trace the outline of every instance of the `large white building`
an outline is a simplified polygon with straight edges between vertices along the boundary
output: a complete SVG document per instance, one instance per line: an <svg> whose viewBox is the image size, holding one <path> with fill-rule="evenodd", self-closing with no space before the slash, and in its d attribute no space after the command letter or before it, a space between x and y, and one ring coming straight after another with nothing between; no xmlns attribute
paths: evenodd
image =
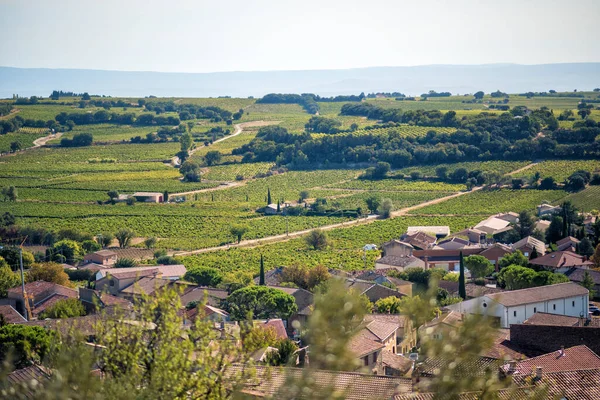
<svg viewBox="0 0 600 400"><path fill-rule="evenodd" d="M497 293L487 295L464 301L447 307L448 309L465 314L481 314L498 317L502 328L507 328L512 324L521 324L537 312L588 318L588 302L589 290L575 283L565 283Z"/></svg>

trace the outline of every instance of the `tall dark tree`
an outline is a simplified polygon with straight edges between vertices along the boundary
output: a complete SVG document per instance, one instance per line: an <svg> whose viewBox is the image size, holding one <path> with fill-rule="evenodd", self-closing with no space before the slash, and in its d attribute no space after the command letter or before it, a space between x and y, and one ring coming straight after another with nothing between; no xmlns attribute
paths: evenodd
<svg viewBox="0 0 600 400"><path fill-rule="evenodd" d="M265 280L264 261L263 256L261 253L260 262L260 270L259 281L259 285L264 286L265 284Z"/></svg>
<svg viewBox="0 0 600 400"><path fill-rule="evenodd" d="M534 247L531 253L529 260L532 260L538 257L539 256L536 248Z"/></svg>
<svg viewBox="0 0 600 400"><path fill-rule="evenodd" d="M460 265L459 284L459 296L464 299L466 299L466 295L465 274L464 265L463 254L461 250L459 258Z"/></svg>
<svg viewBox="0 0 600 400"><path fill-rule="evenodd" d="M272 202L270 188L268 188L267 199L267 205L271 204Z"/></svg>
<svg viewBox="0 0 600 400"><path fill-rule="evenodd" d="M534 221L530 213L526 210L519 212L519 233L522 238L529 236L533 233L534 227Z"/></svg>

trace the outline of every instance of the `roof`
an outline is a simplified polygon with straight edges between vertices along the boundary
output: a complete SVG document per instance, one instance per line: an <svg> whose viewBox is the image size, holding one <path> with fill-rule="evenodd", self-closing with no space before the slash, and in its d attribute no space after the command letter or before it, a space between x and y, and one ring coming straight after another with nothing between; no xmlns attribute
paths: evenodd
<svg viewBox="0 0 600 400"><path fill-rule="evenodd" d="M332 390L347 400L364 400L389 399L396 393L407 392L411 390L411 379L406 378L350 372L344 372L321 370L306 368L273 367L253 366L255 377L245 387L245 392L260 397L309 399L313 397L310 391L313 387L317 391ZM315 384L311 387L290 387L290 381L299 382L307 373ZM240 375L245 367L241 365L233 365L230 369L231 374ZM279 392L288 390L285 394Z"/></svg>
<svg viewBox="0 0 600 400"><path fill-rule="evenodd" d="M208 305L204 305L204 311L206 316L208 316L214 314L218 314L222 316L229 316L229 313L226 311L219 308Z"/></svg>
<svg viewBox="0 0 600 400"><path fill-rule="evenodd" d="M118 256L117 255L114 251L108 250L101 250L91 253L92 254L93 254L106 257Z"/></svg>
<svg viewBox="0 0 600 400"><path fill-rule="evenodd" d="M7 323L14 323L23 322L27 320L10 305L0 305L0 313L4 318Z"/></svg>
<svg viewBox="0 0 600 400"><path fill-rule="evenodd" d="M25 383L29 384L33 381L42 384L50 380L51 371L46 368L42 366L37 365L34 365L21 369L16 370L9 374L6 378L10 383L14 384Z"/></svg>
<svg viewBox="0 0 600 400"><path fill-rule="evenodd" d="M513 244L512 248L516 250L520 249L526 246L528 246L535 249L539 255L544 255L546 252L546 247L545 243L531 236L527 236Z"/></svg>
<svg viewBox="0 0 600 400"><path fill-rule="evenodd" d="M122 274L124 273L141 271L158 270L158 272L162 273L163 277L180 277L184 276L187 271L184 265L180 264L174 265L162 265L143 267L121 268L113 268L108 270L104 269L99 271L99 274L104 278L108 272L109 273L114 276L117 274ZM129 277L136 277L136 274L134 274ZM123 279L120 275L119 277Z"/></svg>
<svg viewBox="0 0 600 400"><path fill-rule="evenodd" d="M172 280L160 278L153 276L147 276L140 279L126 288L120 291L124 294L138 295L142 294L151 295L155 293L159 289L174 282Z"/></svg>
<svg viewBox="0 0 600 400"><path fill-rule="evenodd" d="M207 304L214 306L219 306L220 302L228 297L228 293L226 290L208 287L196 286L188 286L180 297L182 305L184 306L193 301L202 302L204 299L205 293L208 295Z"/></svg>
<svg viewBox="0 0 600 400"><path fill-rule="evenodd" d="M102 265L94 263L89 263L82 266L77 269L84 270L89 270L95 273L96 272L100 270L107 269L113 269L113 267L111 266Z"/></svg>
<svg viewBox="0 0 600 400"><path fill-rule="evenodd" d="M391 240L384 243L383 244L384 247L387 246L394 244L399 244L405 246L409 248L414 249L414 248L411 244L400 240L394 239Z"/></svg>
<svg viewBox="0 0 600 400"><path fill-rule="evenodd" d="M455 366L454 372L465 375L476 376L484 376L488 370L496 370L500 364L498 360L494 358L478 356L475 356L470 359L466 359ZM453 361L455 360L442 357L432 357L424 360L424 361L418 365L422 376L436 376L440 374L442 370L446 370Z"/></svg>
<svg viewBox="0 0 600 400"><path fill-rule="evenodd" d="M59 331L65 334L71 334L72 329L75 329L86 336L91 336L96 334L96 327L100 320L105 317L99 314L86 315L88 316L70 318L56 319L37 320L19 323L23 325L38 326Z"/></svg>
<svg viewBox="0 0 600 400"><path fill-rule="evenodd" d="M302 310L309 306L313 304L314 295L310 292L304 289L298 288L293 288L277 286L272 286L268 285L268 287L281 290L288 294L292 295L295 299L298 310Z"/></svg>
<svg viewBox="0 0 600 400"><path fill-rule="evenodd" d="M587 272L593 281L595 285L600 285L600 271L590 269L578 268L574 267L563 273L572 281L575 282L582 282L586 273Z"/></svg>
<svg viewBox="0 0 600 400"><path fill-rule="evenodd" d="M509 246L501 243L494 243L494 244L486 248L478 254L480 255L484 255L491 251L495 249L500 249L507 253L512 253L513 249Z"/></svg>
<svg viewBox="0 0 600 400"><path fill-rule="evenodd" d="M364 322L368 323L372 321L385 321L385 322L397 324L399 328L403 328L406 324L408 317L404 315L394 314L385 314L374 313L370 314L366 314L364 318Z"/></svg>
<svg viewBox="0 0 600 400"><path fill-rule="evenodd" d="M437 317L423 325L423 327L429 327L436 326L440 324L444 324L456 327L461 324L462 324L463 320L463 315L456 311L443 312L439 317Z"/></svg>
<svg viewBox="0 0 600 400"><path fill-rule="evenodd" d="M369 331L365 332L366 328L360 331L349 340L348 345L348 350L355 354L359 358L372 353L376 351L385 347L385 345L379 342L375 341L373 335Z"/></svg>
<svg viewBox="0 0 600 400"><path fill-rule="evenodd" d="M593 263L584 259L586 258L584 257L569 251L559 251L551 253L541 256L529 261L530 264L543 266L553 268L561 268L570 267L585 266L589 266L593 265Z"/></svg>
<svg viewBox="0 0 600 400"><path fill-rule="evenodd" d="M581 296L588 295L589 291L583 287L577 284L570 282L530 288L503 292L486 295L489 298L498 303L508 307L517 305L533 303L576 296Z"/></svg>
<svg viewBox="0 0 600 400"><path fill-rule="evenodd" d="M55 283L43 281L33 281L25 284L25 290L28 295L35 297L48 291L61 292L62 294L63 290L61 289L74 290L69 288L59 285ZM22 286L12 288L8 289L8 294L13 294L22 295Z"/></svg>
<svg viewBox="0 0 600 400"><path fill-rule="evenodd" d="M277 339L287 339L288 337L285 327L281 319L271 319L269 320L261 320L253 321L255 327L261 327L267 329L272 328L277 335Z"/></svg>
<svg viewBox="0 0 600 400"><path fill-rule="evenodd" d="M384 341L396 332L401 326L396 322L383 320L384 319L374 319L366 325L366 329L376 336L380 341Z"/></svg>
<svg viewBox="0 0 600 400"><path fill-rule="evenodd" d="M405 268L411 266L424 266L424 262L418 258L413 256L396 256L388 255L374 261L378 264L387 265L397 267L401 267Z"/></svg>
<svg viewBox="0 0 600 400"><path fill-rule="evenodd" d="M283 272L283 267L279 267L266 271L265 272L265 285L270 286L274 286L278 285L282 282ZM254 282L257 284L261 283L260 282L260 276L254 278Z"/></svg>
<svg viewBox="0 0 600 400"><path fill-rule="evenodd" d="M524 349L514 344L510 340L510 329L498 328L493 335L493 342L491 346L483 351L480 355L486 357L501 360L518 360L525 359Z"/></svg>
<svg viewBox="0 0 600 400"><path fill-rule="evenodd" d="M99 271L104 278L108 275L114 278L120 280L130 279L137 278L142 278L148 276L157 274L159 271L155 268L147 268L128 271L121 271L127 269L131 268L123 268L121 269L113 269L110 271Z"/></svg>
<svg viewBox="0 0 600 400"><path fill-rule="evenodd" d="M550 373L555 372L581 370L582 369L600 369L600 357L585 345L582 345L556 351L536 357L531 358L518 362L512 375L529 375L539 367L541 367L543 372ZM510 366L506 364L501 368L507 372Z"/></svg>
<svg viewBox="0 0 600 400"><path fill-rule="evenodd" d="M556 372L543 372L542 379L537 382L537 385L548 385L548 399L564 398L570 400L596 400L600 398L600 369L592 369L578 368L577 370ZM531 380L529 376L525 375L518 375L512 378L517 385L525 386L530 384Z"/></svg>
<svg viewBox="0 0 600 400"><path fill-rule="evenodd" d="M442 235L447 236L450 234L450 230L449 226L409 226L407 229L407 235L411 235L418 232L431 233L438 235Z"/></svg>
<svg viewBox="0 0 600 400"><path fill-rule="evenodd" d="M506 228L510 223L509 221L492 216L486 219L475 225L475 229L489 233L493 233L499 230Z"/></svg>
<svg viewBox="0 0 600 400"><path fill-rule="evenodd" d="M523 322L523 324L530 325L537 325L560 326L580 326L581 319L577 317L547 313L537 312L529 318Z"/></svg>
<svg viewBox="0 0 600 400"><path fill-rule="evenodd" d="M556 243L559 247L560 246L564 244L571 243L577 244L581 242L577 238L570 236L568 236L564 238L557 241Z"/></svg>
<svg viewBox="0 0 600 400"><path fill-rule="evenodd" d="M382 359L382 364L387 367L392 368L401 372L401 373L405 373L409 371L412 367L412 361L409 359L401 355L392 353L388 350L384 349L381 353Z"/></svg>
<svg viewBox="0 0 600 400"><path fill-rule="evenodd" d="M131 196L138 197L142 197L159 196L163 196L163 193L155 192L136 192Z"/></svg>
<svg viewBox="0 0 600 400"><path fill-rule="evenodd" d="M56 304L57 302L71 298L77 299L79 295L72 296L68 296L60 294L52 294L52 295L35 305L35 306L32 310L33 315L38 315L42 313L42 312Z"/></svg>

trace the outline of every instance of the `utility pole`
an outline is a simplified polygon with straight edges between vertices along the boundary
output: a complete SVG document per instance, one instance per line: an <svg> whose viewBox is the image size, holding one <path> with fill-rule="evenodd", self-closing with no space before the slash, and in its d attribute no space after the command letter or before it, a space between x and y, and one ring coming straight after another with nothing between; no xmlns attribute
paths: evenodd
<svg viewBox="0 0 600 400"><path fill-rule="evenodd" d="M24 303L28 301L25 290L24 277L23 261L22 254L22 249L20 246L19 250L20 266L21 279L22 287L22 295ZM25 317L29 322L29 313L25 311ZM27 306L25 303L24 306L27 310Z"/></svg>

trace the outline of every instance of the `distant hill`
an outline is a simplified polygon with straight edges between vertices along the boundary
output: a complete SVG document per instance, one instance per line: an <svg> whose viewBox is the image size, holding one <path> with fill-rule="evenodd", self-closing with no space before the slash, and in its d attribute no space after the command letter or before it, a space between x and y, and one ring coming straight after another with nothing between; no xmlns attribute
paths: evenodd
<svg viewBox="0 0 600 400"><path fill-rule="evenodd" d="M410 95L417 95L433 90L450 92L454 94L472 93L481 90L488 92L498 90L510 93L517 93L529 91L546 91L553 89L558 91L589 90L600 86L600 63L567 63L538 65L499 64L469 66L465 65L438 65L407 67L375 67L339 70L278 71L246 72L188 73L135 72L71 69L33 69L0 67L0 98L11 97L14 93L23 96L39 95L48 96L53 89L116 96L141 97L151 95L163 97L212 97L223 96L242 97L253 96L258 97L271 92L282 92L295 93L310 92L321 95L354 94L380 91L385 92L397 91Z"/></svg>

